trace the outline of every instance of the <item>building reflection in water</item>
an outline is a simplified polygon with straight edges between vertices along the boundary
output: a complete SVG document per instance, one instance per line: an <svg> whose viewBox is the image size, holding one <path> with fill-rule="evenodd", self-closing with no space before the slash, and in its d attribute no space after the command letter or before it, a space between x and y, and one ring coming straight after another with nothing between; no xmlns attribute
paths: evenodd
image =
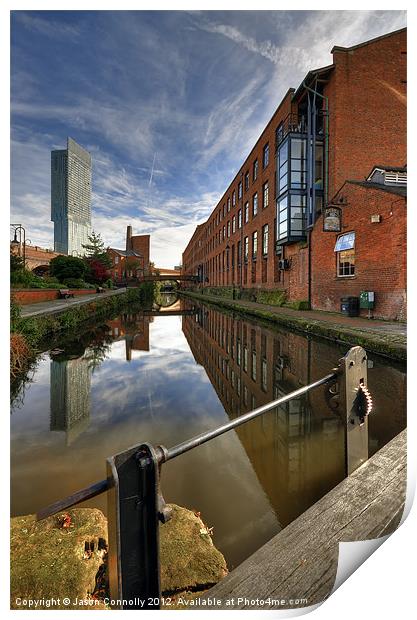
<svg viewBox="0 0 417 620"><path fill-rule="evenodd" d="M107 324L110 330L109 333L113 341L125 340L126 354L126 360L131 362L132 356L132 350L139 351L149 351L149 325L153 320L153 316L146 316L142 313L124 313L115 319L108 321Z"/></svg>
<svg viewBox="0 0 417 620"><path fill-rule="evenodd" d="M50 431L61 431L66 433L66 445L68 446L89 426L90 415L91 367L87 359L83 356L73 359L51 360L50 375Z"/></svg>
<svg viewBox="0 0 417 620"><path fill-rule="evenodd" d="M201 306L195 317L183 316L183 330L196 361L203 366L226 412L231 419L280 397L327 374L341 356L333 344L309 339L291 332L278 332ZM283 528L344 478L344 423L330 408L325 397L325 388L319 388L302 397L295 399L240 427L236 431L282 527ZM398 373L398 394L403 394L402 373ZM370 440L377 446L390 437L374 437ZM392 436L401 430L402 420L398 418L395 430L391 428Z"/></svg>
<svg viewBox="0 0 417 620"><path fill-rule="evenodd" d="M90 419L90 410L91 376L95 369L104 361L109 343L125 339L126 355L126 361L132 360L132 350L139 351L149 351L149 323L153 321L153 316L145 316L141 313L130 314L126 313L106 323L106 329L102 332L92 334L93 340L87 348L78 342L67 345L67 350L61 351L51 359L50 374L50 430L65 432L67 447L88 428ZM74 354L74 346L79 350Z"/></svg>

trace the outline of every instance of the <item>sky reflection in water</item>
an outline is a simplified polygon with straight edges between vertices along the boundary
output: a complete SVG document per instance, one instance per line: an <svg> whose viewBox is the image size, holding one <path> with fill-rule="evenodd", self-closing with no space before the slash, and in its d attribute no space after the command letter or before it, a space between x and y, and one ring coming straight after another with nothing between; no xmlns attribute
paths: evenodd
<svg viewBox="0 0 417 620"><path fill-rule="evenodd" d="M40 508L106 476L105 458L143 441L170 447L196 434L222 424L240 414L326 374L345 351L327 342L308 340L299 335L267 329L252 322L238 320L214 310L201 308L198 313L185 316L145 316L140 312L122 315L107 323L100 335L84 334L85 348L79 341L68 343L61 350L41 355L32 383L27 385L21 407L12 411L11 438L12 514L31 514ZM162 488L166 500L200 511L205 522L214 528L214 542L225 555L231 569L343 479L344 455L343 427L339 418L327 407L322 391L273 411L166 464L162 472ZM370 421L370 451L375 452L405 426L405 370L374 359L369 370L369 384L375 400L375 415ZM106 495L86 503L106 511Z"/></svg>

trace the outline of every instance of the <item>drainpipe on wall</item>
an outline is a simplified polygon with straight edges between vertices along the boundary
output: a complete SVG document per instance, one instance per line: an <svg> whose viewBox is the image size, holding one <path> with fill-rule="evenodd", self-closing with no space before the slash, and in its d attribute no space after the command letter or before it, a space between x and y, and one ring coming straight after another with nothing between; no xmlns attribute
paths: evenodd
<svg viewBox="0 0 417 620"><path fill-rule="evenodd" d="M310 228L309 232L308 247L308 302L310 310L311 308L311 297L312 281L311 266L312 262L311 260L312 256L311 247L312 234L312 230Z"/></svg>
<svg viewBox="0 0 417 620"><path fill-rule="evenodd" d="M328 205L327 204L328 198L328 170L329 148L329 114L328 97L321 94L317 91L313 89L306 85L305 80L302 85L307 90L320 97L324 100L325 108L325 117L326 121L325 126L325 158L324 165L325 163L324 180L324 206Z"/></svg>
<svg viewBox="0 0 417 620"><path fill-rule="evenodd" d="M315 97L318 96L324 100L325 108L325 137L324 178L324 208L327 204L328 200L328 169L329 147L329 118L328 97L323 95L316 90L309 87L304 80L303 87L314 95L314 110L315 108ZM311 291L312 287L311 264L312 253L311 252L312 229L309 230L308 245L308 302L311 309ZM315 168L315 161L313 161L311 169L312 173ZM311 181L313 186L315 179L312 177ZM309 117L307 121L311 121ZM310 98L309 100L309 107L310 105ZM314 139L315 141L315 134Z"/></svg>

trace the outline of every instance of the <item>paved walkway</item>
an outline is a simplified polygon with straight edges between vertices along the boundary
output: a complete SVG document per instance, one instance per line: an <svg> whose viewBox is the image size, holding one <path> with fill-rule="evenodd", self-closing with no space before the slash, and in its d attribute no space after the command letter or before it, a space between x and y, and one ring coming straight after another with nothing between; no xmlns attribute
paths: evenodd
<svg viewBox="0 0 417 620"><path fill-rule="evenodd" d="M223 307L245 312L263 319L271 320L288 328L319 335L324 337L351 344L359 344L370 350L402 361L406 359L407 331L406 323L370 319L359 317L350 317L337 313L311 310L307 311L300 311L285 307L281 307L242 300L234 300L220 297L189 293L185 293L202 301L214 303Z"/></svg>
<svg viewBox="0 0 417 620"><path fill-rule="evenodd" d="M294 310L290 308L273 306L254 302L237 300L243 306L255 308L260 307L268 311L281 315L297 318L304 318L308 320L316 320L331 324L344 325L350 328L369 331L377 333L384 333L388 334L406 336L407 330L407 324L398 322L364 318L362 317L350 317L337 313L313 310L303 311Z"/></svg>
<svg viewBox="0 0 417 620"><path fill-rule="evenodd" d="M120 289L107 291L103 293L96 293L65 299L59 299L32 304L28 304L21 307L21 317L26 318L44 315L56 314L67 310L68 308L85 304L95 300L101 299L126 292L126 288L122 288Z"/></svg>

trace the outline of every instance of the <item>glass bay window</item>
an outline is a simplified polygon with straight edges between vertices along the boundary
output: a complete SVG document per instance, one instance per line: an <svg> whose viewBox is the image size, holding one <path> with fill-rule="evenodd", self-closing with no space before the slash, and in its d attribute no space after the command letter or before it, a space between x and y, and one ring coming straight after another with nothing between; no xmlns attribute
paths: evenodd
<svg viewBox="0 0 417 620"><path fill-rule="evenodd" d="M321 209L323 198L323 145L320 139L316 139L316 150L314 170L310 176L312 180L309 188L309 181L307 157L307 138L305 134L299 134L289 133L279 146L277 156L277 192L276 215L277 229L276 234L277 246L287 243L293 243L305 239L308 222L315 219L308 215L308 195L315 202L314 211Z"/></svg>
<svg viewBox="0 0 417 620"><path fill-rule="evenodd" d="M277 242L282 243L300 240L305 237L306 219L306 196L302 194L288 193L278 200L277 209Z"/></svg>

